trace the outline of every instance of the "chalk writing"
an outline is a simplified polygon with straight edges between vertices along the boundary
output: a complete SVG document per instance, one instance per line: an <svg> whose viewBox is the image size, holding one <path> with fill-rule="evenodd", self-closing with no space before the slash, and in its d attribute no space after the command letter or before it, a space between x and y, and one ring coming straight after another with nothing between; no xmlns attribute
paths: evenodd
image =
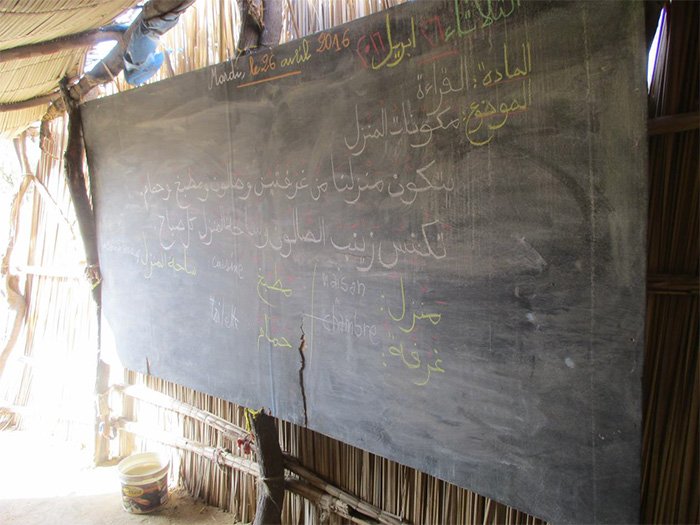
<svg viewBox="0 0 700 525"><path fill-rule="evenodd" d="M321 282L324 288L340 291L347 295L364 297L366 290L365 284L358 279L347 278L346 276L338 274L334 272L329 273L325 272L322 272L321 277Z"/></svg>
<svg viewBox="0 0 700 525"><path fill-rule="evenodd" d="M272 337L270 334L269 319L267 314L264 314L264 322L259 328L259 335L257 339L257 347L259 351L261 340L265 340L273 347L292 348L292 347L288 340L284 337Z"/></svg>
<svg viewBox="0 0 700 525"><path fill-rule="evenodd" d="M521 5L521 0L454 0L456 24L456 35L462 37L470 34L479 29L485 29L497 21L505 19L511 16ZM446 32L446 41L455 35L455 31L450 28Z"/></svg>
<svg viewBox="0 0 700 525"><path fill-rule="evenodd" d="M237 316L237 310L235 306L227 303L226 299L220 296L212 294L209 298L210 308L210 321L214 324L225 328L229 328L234 330L238 330L240 321Z"/></svg>
<svg viewBox="0 0 700 525"><path fill-rule="evenodd" d="M416 312L412 313L412 321L409 328L399 325L399 329L406 333L410 333L415 330L417 321L427 319L431 324L436 325L441 321L441 314L433 313L429 313L427 314L422 311L418 315ZM401 313L397 318L393 315L390 308L388 308L389 315L396 323L400 323L404 320L406 313L406 306L405 293L403 281L403 277L400 277L401 301Z"/></svg>
<svg viewBox="0 0 700 525"><path fill-rule="evenodd" d="M222 271L227 273L231 273L241 279L243 279L243 264L238 262L236 257L232 253L228 256L222 257L215 255L211 256L211 266L216 270Z"/></svg>
<svg viewBox="0 0 700 525"><path fill-rule="evenodd" d="M309 51L309 44L308 40L304 38L299 46L297 46L292 56L285 57L279 61L282 68L290 67L290 66L302 64L306 62L311 59L311 55Z"/></svg>
<svg viewBox="0 0 700 525"><path fill-rule="evenodd" d="M351 42L348 36L349 29L345 29L341 37L340 33L321 32L317 38L318 46L315 51L318 53L322 53L326 51L335 51L337 52L350 46Z"/></svg>
<svg viewBox="0 0 700 525"><path fill-rule="evenodd" d="M401 309L393 313L388 300L386 308L381 307L380 311L386 311L390 320L385 325L391 340L397 340L393 330L398 328L404 337L411 335L411 340L399 340L390 345L386 351L382 351L382 357L386 359L387 353L391 356L400 358L399 363L411 371L412 383L417 386L426 386L431 379L431 375L436 373L445 374L445 369L441 367L442 358L438 358L439 351L432 344L428 352L423 352L424 356L422 360L418 347L420 340L415 336L419 326L429 327L439 325L442 319L442 313L424 311L422 302L420 311L408 311L406 296L403 277L399 277L400 299ZM406 350L405 344L412 344L415 349ZM387 366L386 360L382 365ZM421 321L428 321L427 325ZM410 301L411 305L416 301ZM427 362L433 360L432 364Z"/></svg>
<svg viewBox="0 0 700 525"><path fill-rule="evenodd" d="M143 250L139 260L140 264L146 267L145 278L150 279L153 275L154 271L164 270L168 269L175 273L183 272L186 275L195 276L197 272L196 268L193 262L187 259L187 248L183 246L182 257L177 254L171 254L161 250L154 252L150 252L145 235L142 232L143 244Z"/></svg>
<svg viewBox="0 0 700 525"><path fill-rule="evenodd" d="M531 105L531 94L530 79L521 81L521 94L513 94L512 98L507 99L499 104L491 99L471 102L464 118L466 137L473 146L483 146L491 142L495 135L495 131L501 129L512 115L526 112Z"/></svg>
<svg viewBox="0 0 700 525"><path fill-rule="evenodd" d="M321 322L323 329L332 334L340 334L352 336L358 338L367 338L372 345L379 345L377 325L358 320L358 313L356 309L351 309L350 313L343 313L338 305L332 304L330 313L322 317L318 316L305 315Z"/></svg>
<svg viewBox="0 0 700 525"><path fill-rule="evenodd" d="M433 364L427 364L423 370L422 366L423 364L418 351L414 350L407 352L404 348L403 343L399 343L398 346L394 345L390 346L387 351L392 357L401 357L401 362L407 369L420 371L425 375L418 380L413 379L412 383L417 386L424 386L428 384L432 373L445 373L445 371L440 365L442 358L436 358ZM433 348L428 354L431 358L438 355L438 351ZM387 355L383 353L383 358ZM407 358L406 353L410 356Z"/></svg>
<svg viewBox="0 0 700 525"><path fill-rule="evenodd" d="M392 40L390 18L388 12L386 15L386 29L387 51L386 55L380 62L376 63L373 57L371 64L372 69L376 70L385 67L391 68L399 64L406 56L410 56L410 50L416 47L416 40L415 23L413 17L411 19L411 36L404 42L400 42L394 43Z"/></svg>
<svg viewBox="0 0 700 525"><path fill-rule="evenodd" d="M271 71L275 70L277 64L273 52L271 51L261 55L253 54L249 55L249 59L250 73L254 76Z"/></svg>
<svg viewBox="0 0 700 525"><path fill-rule="evenodd" d="M383 269L393 269L402 257L411 259L415 257L431 260L439 260L447 257L447 251L444 242L444 234L441 230L443 225L438 219L420 224L420 237L414 232L410 233L408 238L400 241L394 241L378 240L374 238L374 232L370 231L369 234L353 232L350 237L334 232L330 237L331 246L339 253L346 254L360 261L356 266L357 271L368 273L377 262Z"/></svg>
<svg viewBox="0 0 700 525"><path fill-rule="evenodd" d="M289 288L285 288L281 280L276 275L276 279L272 284L268 284L265 280L265 276L259 275L256 287L257 295L263 303L269 306L274 307L268 300L271 292L282 294L284 297L288 298L292 296L292 290Z"/></svg>
<svg viewBox="0 0 700 525"><path fill-rule="evenodd" d="M106 251L129 255L133 257L136 262L140 259L141 251L127 243L120 241L103 241L101 244L101 248Z"/></svg>
<svg viewBox="0 0 700 525"><path fill-rule="evenodd" d="M220 86L226 83L240 80L245 78L246 74L244 71L240 71L236 69L234 61L230 61L213 67L212 68L208 87L210 91L214 86Z"/></svg>

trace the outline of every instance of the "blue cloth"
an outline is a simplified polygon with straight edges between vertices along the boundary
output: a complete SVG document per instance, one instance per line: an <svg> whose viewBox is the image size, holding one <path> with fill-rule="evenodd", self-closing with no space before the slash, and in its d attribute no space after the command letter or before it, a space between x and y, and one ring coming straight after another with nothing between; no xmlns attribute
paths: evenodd
<svg viewBox="0 0 700 525"><path fill-rule="evenodd" d="M127 82L132 85L140 85L153 76L163 64L165 58L163 53L155 53L161 36L177 23L180 13L170 13L147 21L141 20L135 29L124 55L124 76Z"/></svg>

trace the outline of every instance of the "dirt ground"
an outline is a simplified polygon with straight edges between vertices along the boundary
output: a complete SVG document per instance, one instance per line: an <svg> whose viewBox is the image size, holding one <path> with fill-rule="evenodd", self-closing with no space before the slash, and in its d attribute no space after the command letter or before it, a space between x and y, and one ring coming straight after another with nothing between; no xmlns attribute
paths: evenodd
<svg viewBox="0 0 700 525"><path fill-rule="evenodd" d="M89 467L90 460L86 453L63 442L25 432L16 431L12 432L0 432L0 522L4 525L36 525L50 523L58 525L124 525L147 524L159 525L202 524L214 525L235 523L232 515L198 501L188 495L183 489L171 486L169 490L169 500L164 507L151 514L138 515L125 512L121 506L120 483L115 466L95 468Z"/></svg>

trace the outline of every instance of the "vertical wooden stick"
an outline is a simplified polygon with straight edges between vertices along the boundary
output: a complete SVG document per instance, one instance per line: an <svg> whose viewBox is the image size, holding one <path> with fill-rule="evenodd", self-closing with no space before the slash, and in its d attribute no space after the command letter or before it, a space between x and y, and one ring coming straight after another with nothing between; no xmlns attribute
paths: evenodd
<svg viewBox="0 0 700 525"><path fill-rule="evenodd" d="M109 409L107 401L109 374L109 366L101 358L101 293L99 264L95 221L87 190L83 168L84 158L84 151L81 114L78 102L70 97L66 79L61 84L69 117L68 137L64 159L65 175L68 188L74 206L87 260L87 276L91 284L93 297L96 307L98 333L97 350L97 365L95 391L97 402L97 414L95 426L95 462L99 464L107 460L109 453L109 443L99 432L100 422L106 422L109 416Z"/></svg>
<svg viewBox="0 0 700 525"><path fill-rule="evenodd" d="M26 297L20 288L19 276L13 275L10 269L10 261L19 230L20 212L21 204L33 178L26 153L26 131L21 137L14 139L14 143L18 159L22 167L24 174L21 184L12 202L10 217L9 239L6 251L0 264L0 275L5 282L5 291L9 308L16 313L9 337L5 340L0 355L0 376L1 378L6 364L18 340L25 318L27 307Z"/></svg>
<svg viewBox="0 0 700 525"><path fill-rule="evenodd" d="M257 456L260 467L261 474L256 513L254 521L254 525L280 524L285 492L284 465L284 459L279 445L277 429L273 418L262 410L252 417L252 427L257 449Z"/></svg>

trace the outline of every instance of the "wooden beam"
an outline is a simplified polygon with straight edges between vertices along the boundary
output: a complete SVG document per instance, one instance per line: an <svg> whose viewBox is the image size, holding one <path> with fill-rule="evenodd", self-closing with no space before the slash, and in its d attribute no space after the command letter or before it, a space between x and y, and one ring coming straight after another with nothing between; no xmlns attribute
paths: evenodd
<svg viewBox="0 0 700 525"><path fill-rule="evenodd" d="M15 316L9 336L3 343L0 353L0 377L2 377L6 364L19 338L27 310L26 287L24 294L21 290L19 276L10 272L10 261L17 238L21 216L21 204L32 180L33 176L26 151L26 132L14 140L17 156L25 173L11 206L9 222L9 236L7 248L0 264L0 274L5 285L5 293L10 311L14 311Z"/></svg>
<svg viewBox="0 0 700 525"><path fill-rule="evenodd" d="M223 433L229 438L233 440L247 436L248 432L242 428L213 414L213 413L200 409L159 392L153 390L142 385L134 385L119 384L111 386L112 390L123 393L125 395L144 402L179 413L197 420Z"/></svg>
<svg viewBox="0 0 700 525"><path fill-rule="evenodd" d="M166 431L158 430L154 427L145 425L122 418L109 422L114 424L117 428L142 437L146 439L160 442L169 446L189 451L200 455L218 464L222 464L241 471L256 478L260 476L260 472L259 465L255 462L235 455L222 449L203 444Z"/></svg>
<svg viewBox="0 0 700 525"><path fill-rule="evenodd" d="M279 44L283 22L283 13L282 2L279 0L261 0L262 8L262 18L263 28L261 36L261 45L265 47L271 47Z"/></svg>
<svg viewBox="0 0 700 525"><path fill-rule="evenodd" d="M647 293L652 294L677 295L698 295L700 292L700 277L696 276L680 275L649 275L647 278Z"/></svg>
<svg viewBox="0 0 700 525"><path fill-rule="evenodd" d="M20 110L46 105L59 99L61 95L59 90L54 91L54 92L29 99L13 102L0 103L0 112L4 112Z"/></svg>
<svg viewBox="0 0 700 525"><path fill-rule="evenodd" d="M239 37L235 54L234 59L246 54L260 46L262 38L263 26L262 16L260 10L252 0L237 0L240 18Z"/></svg>
<svg viewBox="0 0 700 525"><path fill-rule="evenodd" d="M648 120L648 135L650 136L694 130L700 128L700 113L686 113L682 114L671 115L653 118Z"/></svg>
<svg viewBox="0 0 700 525"><path fill-rule="evenodd" d="M16 60L32 58L54 54L67 49L93 46L102 42L121 39L126 29L116 28L101 28L95 30L87 31L61 37L47 41L17 47L8 49L0 50L0 63Z"/></svg>
<svg viewBox="0 0 700 525"><path fill-rule="evenodd" d="M95 220L90 202L83 168L84 162L84 151L81 110L77 103L69 98L67 82L65 78L61 82L62 93L68 110L68 135L64 157L64 168L66 181L74 208L85 251L87 263L87 276L91 284L92 296L96 306L97 338L97 350L96 360L97 364L95 390L96 399L95 444L94 460L98 465L107 461L109 453L109 443L99 430L100 422L104 423L109 415L108 400L110 367L101 357L101 310L102 306L101 285Z"/></svg>
<svg viewBox="0 0 700 525"><path fill-rule="evenodd" d="M253 525L268 525L281 523L281 514L285 493L284 458L279 445L277 429L273 418L262 410L252 417L252 426L255 439L258 463L260 467L262 483L258 491L258 498Z"/></svg>
<svg viewBox="0 0 700 525"><path fill-rule="evenodd" d="M60 265L50 266L20 265L13 268L17 274L24 275L29 275L53 278L66 279L84 279L85 277L84 271L79 267L72 265L58 266Z"/></svg>
<svg viewBox="0 0 700 525"><path fill-rule="evenodd" d="M305 467L295 458L286 454L284 455L285 467L305 481L305 482L330 495L356 511L384 525L400 525L402 521L400 517L385 511L366 502L357 497L330 484Z"/></svg>
<svg viewBox="0 0 700 525"><path fill-rule="evenodd" d="M68 90L68 95L73 101L80 102L94 87L113 80L123 70L124 64L123 55L129 43L136 28L141 22L167 14L181 14L196 0L150 0L142 9L140 14L131 24L117 44L107 56ZM67 109L63 98L57 98L52 103L42 120L50 120L63 114Z"/></svg>
<svg viewBox="0 0 700 525"><path fill-rule="evenodd" d="M70 98L80 102L94 87L109 82L119 75L123 69L123 55L135 29L142 20L147 20L170 13L183 13L195 0L152 0L144 6L141 13L125 32L120 33L117 46L99 63L69 90ZM242 14L240 50L257 47L263 37L268 37L263 45L274 45L278 44L281 25L281 9L273 9L271 0L264 2L268 13L265 28L261 33L261 21L256 17L257 11L249 9L252 3L241 0L239 4ZM0 103L0 112L26 109L47 104L51 104L42 120L51 120L66 112L65 103L59 91L22 101L7 103Z"/></svg>
<svg viewBox="0 0 700 525"><path fill-rule="evenodd" d="M321 515L321 519L320 523L324 523L323 518L323 514L333 513L359 525L375 525L379 523L375 520L355 513L348 505L324 492L296 478L287 477L285 482L287 490L306 499L316 505ZM325 523L330 522L328 519Z"/></svg>

